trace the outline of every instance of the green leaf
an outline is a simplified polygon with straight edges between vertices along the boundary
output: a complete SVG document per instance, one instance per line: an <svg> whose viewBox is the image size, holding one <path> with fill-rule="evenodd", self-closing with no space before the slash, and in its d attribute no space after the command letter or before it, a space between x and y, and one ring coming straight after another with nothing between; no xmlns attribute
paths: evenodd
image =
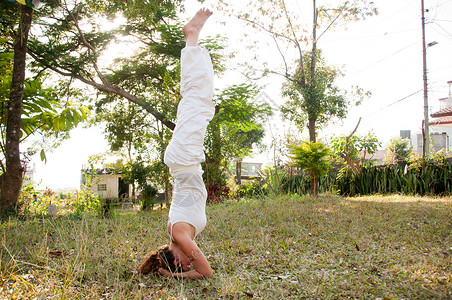
<svg viewBox="0 0 452 300"><path fill-rule="evenodd" d="M44 150L43 148L40 152L40 157L42 162L43 161L47 162L46 155Z"/></svg>

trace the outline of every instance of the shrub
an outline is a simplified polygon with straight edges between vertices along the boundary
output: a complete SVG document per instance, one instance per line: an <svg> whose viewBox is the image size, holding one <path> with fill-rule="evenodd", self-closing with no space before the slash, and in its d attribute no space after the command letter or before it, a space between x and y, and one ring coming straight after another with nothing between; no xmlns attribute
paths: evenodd
<svg viewBox="0 0 452 300"><path fill-rule="evenodd" d="M318 193L318 178L323 175L327 173L330 168L330 151L328 147L324 144L319 142L314 142L308 141L298 145L292 145L290 149L291 155L290 157L293 165L305 171L306 176L311 179L311 195L316 197Z"/></svg>
<svg viewBox="0 0 452 300"><path fill-rule="evenodd" d="M147 210L150 206L152 210L153 209L154 201L158 191L155 187L149 184L144 184L142 187L141 196L142 194L141 209L142 211Z"/></svg>
<svg viewBox="0 0 452 300"><path fill-rule="evenodd" d="M90 212L94 211L96 213L101 216L105 214L103 212L106 201L99 196L94 194L93 192L88 189L83 189L76 192L75 196L70 204L71 208L73 209L75 213L80 215L86 212Z"/></svg>
<svg viewBox="0 0 452 300"><path fill-rule="evenodd" d="M260 175L261 175L265 182L263 188L264 189L266 194L269 194L273 196L281 195L283 192L281 185L282 181L287 177L287 173L283 170L279 169L276 169L268 167L262 171Z"/></svg>
<svg viewBox="0 0 452 300"><path fill-rule="evenodd" d="M260 181L256 180L252 180L250 181L242 181L242 185L238 187L234 194L238 196L239 197L252 197L264 195L266 194L266 192L263 185Z"/></svg>
<svg viewBox="0 0 452 300"><path fill-rule="evenodd" d="M223 186L219 184L221 183L216 182L216 183L209 185L207 189L208 197L208 202L211 203L218 203L223 201L227 199L229 199L229 195L230 189L228 186Z"/></svg>

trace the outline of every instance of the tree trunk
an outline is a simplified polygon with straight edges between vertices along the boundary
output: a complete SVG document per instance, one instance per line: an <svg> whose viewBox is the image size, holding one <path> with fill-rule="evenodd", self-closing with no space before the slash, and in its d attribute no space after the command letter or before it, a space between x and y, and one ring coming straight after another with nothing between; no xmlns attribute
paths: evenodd
<svg viewBox="0 0 452 300"><path fill-rule="evenodd" d="M240 186L241 184L241 165L242 159L238 158L236 160L236 184Z"/></svg>
<svg viewBox="0 0 452 300"><path fill-rule="evenodd" d="M316 2L317 1L313 0L313 19L312 36L313 40L311 54L310 77L310 87L315 87L316 65L317 40L317 25L318 11L316 7ZM311 142L316 142L316 137L315 126L316 118L313 118L309 112L308 119L309 137Z"/></svg>
<svg viewBox="0 0 452 300"><path fill-rule="evenodd" d="M311 80L310 84L313 85L314 83L316 63L317 42L317 37L318 15L318 11L316 7L316 2L317 1L313 0L313 24L312 35L313 43L312 41L311 67L310 74Z"/></svg>
<svg viewBox="0 0 452 300"><path fill-rule="evenodd" d="M132 182L132 198L134 198L136 194L136 189L135 182Z"/></svg>
<svg viewBox="0 0 452 300"><path fill-rule="evenodd" d="M312 172L311 175L311 196L316 197L318 196L318 178L314 172Z"/></svg>
<svg viewBox="0 0 452 300"><path fill-rule="evenodd" d="M15 208L19 198L22 185L24 169L20 160L20 153L19 149L21 126L21 113L25 75L26 59L28 35L32 21L33 9L25 5L21 5L21 17L18 30L14 42L14 63L10 96L9 104L7 104L6 119L6 144L5 148L6 172L2 174L0 183L1 185L0 208L4 214L8 209Z"/></svg>
<svg viewBox="0 0 452 300"><path fill-rule="evenodd" d="M315 120L316 119L310 118L309 118L309 126L308 124L309 130L309 137L311 142L316 142ZM318 191L318 185L317 183L318 179L314 172L312 172L311 187L311 194L313 197L317 197Z"/></svg>
<svg viewBox="0 0 452 300"><path fill-rule="evenodd" d="M212 197L215 197L215 190L214 185L221 182L221 176L222 172L221 168L223 159L223 155L221 151L221 131L219 125L216 123L211 123L210 128L212 135L211 144L209 147L209 153L204 152L206 157L205 164L205 183L208 195L207 203L211 203ZM215 115L219 114L220 107L219 105L215 105Z"/></svg>
<svg viewBox="0 0 452 300"><path fill-rule="evenodd" d="M316 135L315 124L316 120L312 118L309 118L308 121L309 136L309 140L312 142L316 142Z"/></svg>
<svg viewBox="0 0 452 300"><path fill-rule="evenodd" d="M168 178L165 178L164 184L165 186L165 203L167 208L171 207L170 206L170 200L171 196L170 183Z"/></svg>

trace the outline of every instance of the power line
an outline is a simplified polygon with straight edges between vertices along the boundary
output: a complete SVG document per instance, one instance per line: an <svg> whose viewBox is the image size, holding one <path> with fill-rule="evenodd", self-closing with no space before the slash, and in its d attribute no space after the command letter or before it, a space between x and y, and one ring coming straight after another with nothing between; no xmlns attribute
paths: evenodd
<svg viewBox="0 0 452 300"><path fill-rule="evenodd" d="M436 3L436 5L434 9L434 15L433 19L435 19L438 13L439 1L440 0L437 0Z"/></svg>
<svg viewBox="0 0 452 300"><path fill-rule="evenodd" d="M419 90L404 97L385 106L369 114L366 115L369 116L379 112L392 106L417 94L422 91L424 90L422 89Z"/></svg>
<svg viewBox="0 0 452 300"><path fill-rule="evenodd" d="M452 40L452 37L447 35L440 31L435 28L432 28L434 31L441 35L450 40Z"/></svg>
<svg viewBox="0 0 452 300"><path fill-rule="evenodd" d="M402 51L407 49L419 43L419 41L417 41L413 43L401 49L400 49L393 53L380 59L380 60L374 62L359 70L353 73L359 73L368 68L374 65L378 64L383 61L397 54Z"/></svg>
<svg viewBox="0 0 452 300"><path fill-rule="evenodd" d="M331 42L344 41L361 40L379 37L385 37L390 35L404 33L417 30L417 28L412 28L404 30L379 33L368 35L363 35L345 38L331 39L330 39L323 43Z"/></svg>
<svg viewBox="0 0 452 300"><path fill-rule="evenodd" d="M404 100L405 100L410 97L424 90L422 89L419 90L413 93L398 100L382 108L383 109L387 108L396 104Z"/></svg>
<svg viewBox="0 0 452 300"><path fill-rule="evenodd" d="M437 5L437 7L439 7L446 4L450 3L452 0L447 0L442 3Z"/></svg>
<svg viewBox="0 0 452 300"><path fill-rule="evenodd" d="M408 8L414 4L418 2L418 0L412 0L411 2L406 4L402 4L399 8L394 8L396 9L392 10L392 13L387 15L386 19L392 18L393 16L398 15L401 11L405 11ZM405 21L404 23L406 23Z"/></svg>
<svg viewBox="0 0 452 300"><path fill-rule="evenodd" d="M413 27L411 26L407 29L405 29L409 24L418 20L418 17L412 17L408 20L400 20L400 24L393 26L389 29L381 33L377 33L346 38L334 39L329 39L329 42L334 42L338 40L342 41L347 40L357 40L377 37L381 37L401 33L405 33L411 31L417 30L417 27ZM383 18L379 20L383 23L386 23L383 21L389 19L393 20L393 16L398 16L400 12L405 10L414 4L419 0L413 0L407 4L403 4L397 8L394 9ZM381 28L375 28L380 32ZM379 18L378 14L375 18ZM296 2L298 6L298 1L296 1Z"/></svg>
<svg viewBox="0 0 452 300"><path fill-rule="evenodd" d="M434 23L434 24L444 31L449 38L452 38L452 34L450 33L443 27L439 24L438 23Z"/></svg>

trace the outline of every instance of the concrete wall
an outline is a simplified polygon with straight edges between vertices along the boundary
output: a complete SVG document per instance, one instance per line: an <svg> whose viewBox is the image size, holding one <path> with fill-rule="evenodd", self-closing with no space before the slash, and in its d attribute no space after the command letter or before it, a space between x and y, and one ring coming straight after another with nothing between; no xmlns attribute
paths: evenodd
<svg viewBox="0 0 452 300"><path fill-rule="evenodd" d="M431 135L431 139L433 146L434 151L437 152L443 149L449 150L449 137L447 133L435 133Z"/></svg>
<svg viewBox="0 0 452 300"><path fill-rule="evenodd" d="M433 134L447 134L449 138L448 139L447 149L452 149L452 127L433 126L431 126L430 129L430 133Z"/></svg>
<svg viewBox="0 0 452 300"><path fill-rule="evenodd" d="M258 176L260 175L259 172L261 169L262 163L258 163L242 162L241 167L242 167L241 174L244 176Z"/></svg>
<svg viewBox="0 0 452 300"><path fill-rule="evenodd" d="M443 132L445 133L432 133L430 136L430 140L434 151L437 152L443 149L447 150L451 149L450 140L449 136L447 132ZM419 154L422 154L423 142L422 138L422 134L417 134L417 145L416 149Z"/></svg>

